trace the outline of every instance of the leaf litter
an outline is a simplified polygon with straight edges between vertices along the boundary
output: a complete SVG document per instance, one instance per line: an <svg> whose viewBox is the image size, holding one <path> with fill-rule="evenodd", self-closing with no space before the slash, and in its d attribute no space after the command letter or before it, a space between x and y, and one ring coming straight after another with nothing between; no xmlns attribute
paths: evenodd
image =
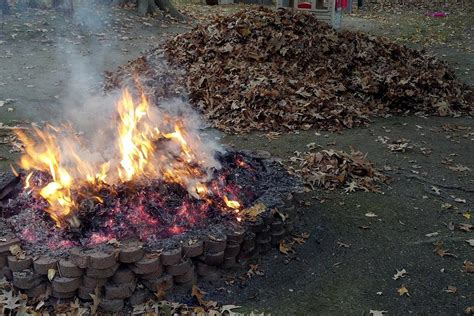
<svg viewBox="0 0 474 316"><path fill-rule="evenodd" d="M126 84L130 80L137 81L150 94L158 99L187 94L192 105L199 110L212 126L230 133L240 133L255 130L277 131L316 128L328 130L336 130L367 124L371 117L384 117L390 114L407 114L452 116L472 112L473 91L471 87L457 79L453 70L445 63L423 52L407 48L384 38L378 38L358 32L333 30L330 26L316 19L313 15L285 10L272 10L264 8L245 9L226 17L216 17L207 24L199 24L193 30L179 35L115 72L107 74L106 89Z"/></svg>
<svg viewBox="0 0 474 316"><path fill-rule="evenodd" d="M363 153L352 149L350 153L339 150L328 149L317 152L311 152L299 153L295 156L290 158L289 165L290 172L301 177L306 185L313 189L320 187L327 189L333 189L347 185L345 192L352 192L359 190L374 192L380 192L380 184L387 181L387 177L374 167L373 163L370 162Z"/></svg>

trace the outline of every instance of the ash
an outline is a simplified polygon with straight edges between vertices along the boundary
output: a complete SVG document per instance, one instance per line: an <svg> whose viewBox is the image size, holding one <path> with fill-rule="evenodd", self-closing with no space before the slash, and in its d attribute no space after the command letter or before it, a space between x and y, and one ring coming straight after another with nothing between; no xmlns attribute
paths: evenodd
<svg viewBox="0 0 474 316"><path fill-rule="evenodd" d="M100 188L100 192L90 192L94 189L85 186L78 192L74 192L79 204L75 213L81 224L78 228L58 228L45 210L48 206L45 200L22 191L4 206L0 221L6 230L13 232L22 242L26 251L35 255L50 253L60 256L66 253L69 248L75 246L92 247L115 240L137 239L143 241L148 248L157 249L168 248L185 239L199 239L217 231L222 231L229 227L242 224L237 221L238 214L226 206L223 197L227 196L240 202L243 209L257 203L264 203L268 209L282 206L286 195L301 188L300 181L289 175L282 165L269 157L249 152L228 152L217 155L222 167L217 170L213 170L211 180L206 184L210 192L209 199L200 199L193 196L181 185L157 180L149 180L138 183L128 183ZM103 198L103 202L90 198L94 194L98 194Z"/></svg>

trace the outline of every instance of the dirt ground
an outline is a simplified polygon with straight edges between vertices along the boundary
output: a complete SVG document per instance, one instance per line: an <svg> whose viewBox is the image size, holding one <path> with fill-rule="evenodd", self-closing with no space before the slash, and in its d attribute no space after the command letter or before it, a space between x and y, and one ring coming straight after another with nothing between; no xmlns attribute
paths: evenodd
<svg viewBox="0 0 474 316"><path fill-rule="evenodd" d="M319 190L298 195L294 200L298 231L310 233L308 241L297 248L297 257L289 261L275 250L259 264L264 276L256 276L242 287L228 286L209 292L209 296L223 304L241 305L244 312L263 311L278 315L368 315L371 310L386 311L390 314L426 314L455 315L464 313L465 307L474 306L473 275L462 270L464 260L474 260L473 248L465 241L474 237L474 232L460 229L460 224L473 224L474 202L474 125L471 117L447 118L392 117L376 120L367 128L357 128L336 133L309 131L287 134L271 140L259 133L240 136L222 135L222 141L241 149L263 149L286 161L296 151L304 151L309 142L323 147L349 150L350 146L362 151L391 178L391 182L383 187L383 193L346 193L342 190L329 191ZM125 10L115 9L107 12L98 10L84 11L79 17L69 18L55 12L32 11L0 19L0 100L12 99L0 107L0 122L11 125L35 122L60 120L69 105L65 100L79 102L85 89L100 90L101 73L105 70L112 70L169 36L189 29L189 24L178 24L166 19L143 19ZM457 68L459 76L470 83L474 83L472 50L435 46L429 48ZM358 16L344 18L344 27L381 35L399 37L399 28L372 18ZM4 171L17 157L10 144L0 144L0 166ZM391 152L379 137L387 137L391 140L405 139L413 147L405 152ZM433 252L438 241L454 256L440 256ZM397 270L406 269L406 276L393 280ZM468 168L465 172L448 169L459 164ZM396 291L404 286L410 295L401 295ZM472 24L468 29L470 40Z"/></svg>

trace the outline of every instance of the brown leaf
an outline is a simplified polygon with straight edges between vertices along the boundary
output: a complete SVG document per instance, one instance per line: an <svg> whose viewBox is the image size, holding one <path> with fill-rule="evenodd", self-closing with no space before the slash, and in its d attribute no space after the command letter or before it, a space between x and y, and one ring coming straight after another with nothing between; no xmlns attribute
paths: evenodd
<svg viewBox="0 0 474 316"><path fill-rule="evenodd" d="M288 243L284 240L281 240L279 246L279 251L285 255L289 256L290 255L295 253L294 249L292 248L293 244L294 243Z"/></svg>
<svg viewBox="0 0 474 316"><path fill-rule="evenodd" d="M434 250L432 251L441 257L450 256L456 258L458 257L455 254L447 252L449 251L443 248L443 242L439 241L433 244L436 246Z"/></svg>
<svg viewBox="0 0 474 316"><path fill-rule="evenodd" d="M166 289L164 284L162 283L160 283L157 287L156 292L154 294L157 299L160 300L160 301L165 299L166 295Z"/></svg>
<svg viewBox="0 0 474 316"><path fill-rule="evenodd" d="M403 285L403 286L397 289L397 291L399 295L400 296L407 295L405 296L410 296L408 289Z"/></svg>
<svg viewBox="0 0 474 316"><path fill-rule="evenodd" d="M209 301L204 299L204 297L206 294L207 293L201 290L195 285L193 285L192 290L192 296L196 298L201 306L207 307L208 308L217 306L217 302L213 301Z"/></svg>
<svg viewBox="0 0 474 316"><path fill-rule="evenodd" d="M454 294L457 293L458 289L456 287L452 286L448 286L447 289L444 290L445 292Z"/></svg>
<svg viewBox="0 0 474 316"><path fill-rule="evenodd" d="M93 303L91 307L91 314L94 315L96 314L101 301L100 294L100 290L98 286L95 289L94 294L89 294L93 301Z"/></svg>
<svg viewBox="0 0 474 316"><path fill-rule="evenodd" d="M463 266L463 271L469 273L474 273L474 263L470 261L466 261L468 260L464 261Z"/></svg>

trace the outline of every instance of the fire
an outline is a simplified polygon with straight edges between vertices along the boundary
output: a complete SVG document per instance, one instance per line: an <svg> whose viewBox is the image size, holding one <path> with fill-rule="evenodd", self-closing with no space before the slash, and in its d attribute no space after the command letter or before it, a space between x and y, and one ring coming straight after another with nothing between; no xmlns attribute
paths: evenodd
<svg viewBox="0 0 474 316"><path fill-rule="evenodd" d="M123 99L118 102L118 112L120 116L120 122L118 130L119 137L118 141L121 154L120 168L118 169L120 180L125 181L132 180L133 177L143 173L150 161L149 156L153 150L153 146L151 138L151 130L148 125L142 123L143 119L147 117L149 108L147 100L142 96L141 101L136 107L128 90L124 90ZM141 124L144 124L142 129Z"/></svg>
<svg viewBox="0 0 474 316"><path fill-rule="evenodd" d="M189 134L183 117L173 118L155 108L151 109L148 101L142 94L137 103L128 90L124 90L121 98L117 103L117 125L110 127L115 138L113 153L106 155L92 151L92 146L75 132L71 125L56 127L48 125L43 131L34 126L32 135L28 135L20 130L16 132L24 147L24 152L19 163L22 169L29 171L25 181L25 188L48 202L47 211L58 227L80 225L74 214L78 206L77 195L81 195L102 203L104 198L98 193L102 187L109 187L120 183L143 182L149 179L161 179L168 183L176 183L186 187L192 196L204 200L206 205L212 203L212 199L217 198L224 201L226 207L231 209L237 214L242 205L237 201L228 199L222 190L214 190L205 184L209 176L206 170L206 160L200 149L200 140L197 136ZM93 190L80 190L86 186Z"/></svg>

